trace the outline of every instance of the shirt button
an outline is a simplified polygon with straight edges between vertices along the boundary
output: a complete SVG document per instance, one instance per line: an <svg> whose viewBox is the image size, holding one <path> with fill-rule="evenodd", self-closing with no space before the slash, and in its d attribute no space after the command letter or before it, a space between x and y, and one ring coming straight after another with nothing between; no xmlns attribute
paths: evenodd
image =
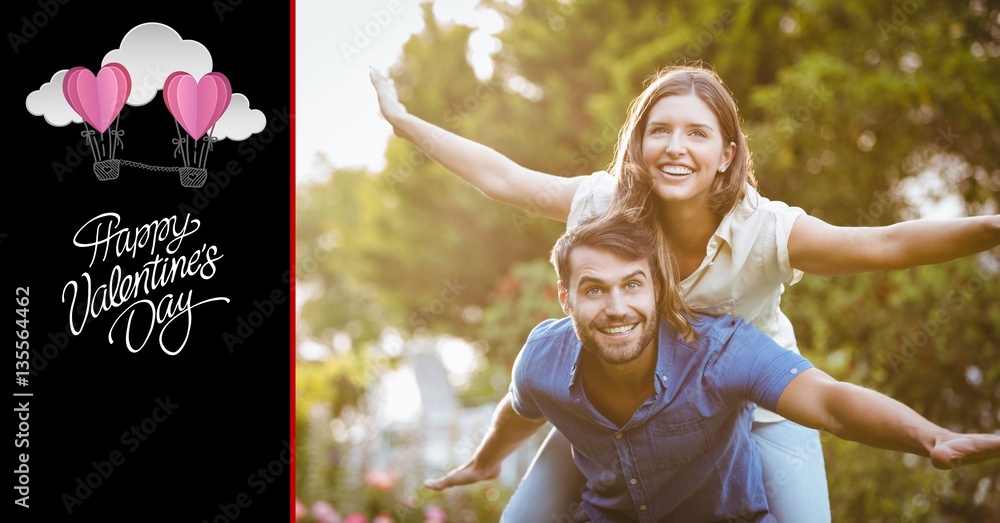
<svg viewBox="0 0 1000 523"><path fill-rule="evenodd" d="M620 440L624 436L620 433L616 433L615 436L615 438Z"/></svg>
<svg viewBox="0 0 1000 523"><path fill-rule="evenodd" d="M791 374L797 374L798 370L797 368L792 368L790 371Z"/></svg>
<svg viewBox="0 0 1000 523"><path fill-rule="evenodd" d="M643 511L647 510L647 506L645 505L641 505L639 508L639 510Z"/></svg>
<svg viewBox="0 0 1000 523"><path fill-rule="evenodd" d="M634 478L630 480L630 484L634 485L637 484L637 479Z"/></svg>

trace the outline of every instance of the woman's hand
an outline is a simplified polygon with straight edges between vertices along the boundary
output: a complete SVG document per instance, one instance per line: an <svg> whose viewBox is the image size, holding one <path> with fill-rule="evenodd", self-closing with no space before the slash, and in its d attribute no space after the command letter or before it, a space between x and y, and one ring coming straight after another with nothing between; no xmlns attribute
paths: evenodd
<svg viewBox="0 0 1000 523"><path fill-rule="evenodd" d="M535 171L526 168L488 147L464 138L413 115L400 103L395 86L376 69L370 68L369 75L376 92L381 112L387 121L392 125L394 134L418 147L428 156L461 179L475 187L489 198L505 203L534 215L539 215L565 222L568 217L573 197L584 177L574 177L566 178Z"/></svg>
<svg viewBox="0 0 1000 523"><path fill-rule="evenodd" d="M399 102L398 95L393 81L386 78L377 70L373 67L370 67L370 80L376 91L377 96L380 109L384 117L393 127L397 135L399 134L397 129L401 120L409 114L404 106Z"/></svg>

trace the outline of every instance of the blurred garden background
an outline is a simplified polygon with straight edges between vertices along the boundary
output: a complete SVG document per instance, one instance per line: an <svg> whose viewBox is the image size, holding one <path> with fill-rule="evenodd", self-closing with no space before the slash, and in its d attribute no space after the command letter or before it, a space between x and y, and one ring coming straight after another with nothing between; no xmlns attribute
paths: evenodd
<svg viewBox="0 0 1000 523"><path fill-rule="evenodd" d="M493 148L530 168L571 177L607 168L629 104L659 67L701 59L716 69L738 100L762 193L837 225L872 226L921 217L997 214L1000 181L1000 5L987 1L725 0L681 2L569 0L469 1L485 19L502 21L489 33L441 17L431 2L409 2L422 23L387 70L410 113ZM545 432L505 464L502 479L436 494L419 485L468 459L482 437L495 404L506 392L511 364L531 328L544 318L561 316L547 253L565 225L491 202L399 138L391 138L380 167L349 167L318 154L320 175L299 183L297 201L298 363L296 373L297 494L302 521L495 521ZM793 322L802 354L835 377L887 393L943 426L966 432L1000 432L1000 248L980 255L912 270L832 278L808 276L784 294L782 308ZM1000 520L1000 463L983 464L950 471L935 471L927 459L881 451L823 435L834 522L979 522ZM373 41L408 23L388 2L374 1L334 48L309 50L335 60L365 59L362 33ZM380 124L373 90L353 103L369 106L369 118L326 122L350 130ZM338 77L322 88L336 99ZM299 96L297 113L311 111Z"/></svg>

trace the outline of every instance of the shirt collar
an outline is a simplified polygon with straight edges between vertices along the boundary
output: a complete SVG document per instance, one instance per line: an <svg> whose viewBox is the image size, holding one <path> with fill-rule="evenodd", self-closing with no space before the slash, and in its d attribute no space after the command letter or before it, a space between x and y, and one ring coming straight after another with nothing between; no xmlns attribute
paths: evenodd
<svg viewBox="0 0 1000 523"><path fill-rule="evenodd" d="M655 374L655 382L661 386L655 388L658 394L667 388L669 370L673 352L672 348L676 342L677 332L666 319L660 317L658 322L657 359ZM571 389L575 384L578 375L579 361L582 351L582 344L574 334L572 346L573 353L572 358L573 364L570 370L567 388Z"/></svg>
<svg viewBox="0 0 1000 523"><path fill-rule="evenodd" d="M566 388L572 388L575 384L578 373L579 366L582 349L582 344L573 331L571 350L573 351L571 359L573 363L569 373L569 380Z"/></svg>
<svg viewBox="0 0 1000 523"><path fill-rule="evenodd" d="M726 214L721 221L713 236L713 237L723 241L732 246L733 230L736 223L746 221L754 211L760 204L761 197L758 191L748 183L745 188L745 195L736 205L733 210ZM714 242L715 249L720 247L719 242Z"/></svg>
<svg viewBox="0 0 1000 523"><path fill-rule="evenodd" d="M669 382L668 378L671 363L673 359L674 348L677 342L678 333L666 319L660 317L659 321L658 338L658 355L655 373L655 380L660 386L656 388L657 395L664 390L668 389Z"/></svg>

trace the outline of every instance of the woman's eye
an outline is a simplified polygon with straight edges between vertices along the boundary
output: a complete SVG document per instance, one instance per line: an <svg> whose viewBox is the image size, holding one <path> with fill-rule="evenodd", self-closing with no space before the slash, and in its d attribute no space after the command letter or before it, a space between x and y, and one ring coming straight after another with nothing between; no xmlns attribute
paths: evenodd
<svg viewBox="0 0 1000 523"><path fill-rule="evenodd" d="M706 133L702 132L704 131L697 130L692 132L693 135L699 137L703 137L701 138L707 137Z"/></svg>

